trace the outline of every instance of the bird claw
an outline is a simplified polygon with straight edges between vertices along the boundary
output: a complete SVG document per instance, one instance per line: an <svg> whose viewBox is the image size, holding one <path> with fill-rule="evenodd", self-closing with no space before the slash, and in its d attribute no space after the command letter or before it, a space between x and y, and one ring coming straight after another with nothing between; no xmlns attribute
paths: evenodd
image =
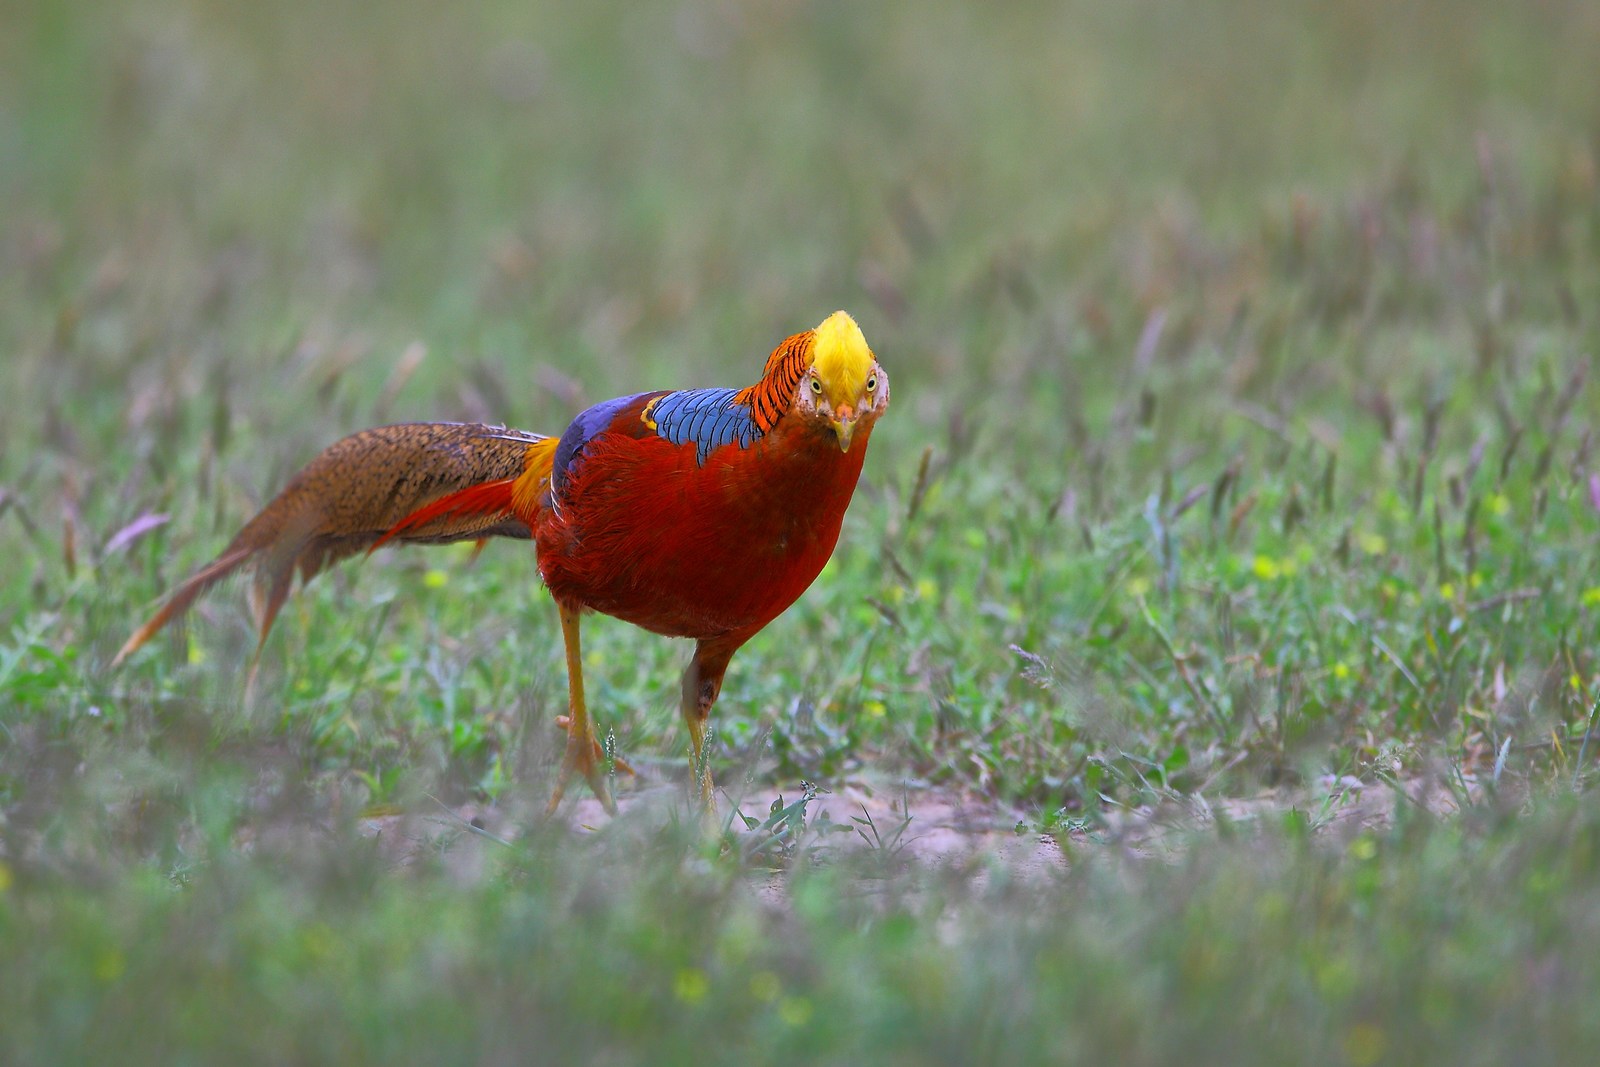
<svg viewBox="0 0 1600 1067"><path fill-rule="evenodd" d="M581 772L604 809L612 816L617 815L617 808L610 784L605 753L590 731L587 738L572 728L571 720L563 715L567 732L564 756L546 810L546 817L554 816L574 771ZM620 761L613 759L610 764L624 766Z"/></svg>
<svg viewBox="0 0 1600 1067"><path fill-rule="evenodd" d="M637 772L621 757L613 754L610 758L611 763L617 772L635 776ZM561 731L570 735L571 717L563 714L555 717L554 723ZM590 738L595 758L603 762L608 758L598 738Z"/></svg>

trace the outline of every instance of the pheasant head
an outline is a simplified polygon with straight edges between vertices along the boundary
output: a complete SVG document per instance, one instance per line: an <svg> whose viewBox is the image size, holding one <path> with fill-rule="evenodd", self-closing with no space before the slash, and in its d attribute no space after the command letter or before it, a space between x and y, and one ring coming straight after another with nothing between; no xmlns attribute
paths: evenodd
<svg viewBox="0 0 1600 1067"><path fill-rule="evenodd" d="M890 393L888 376L873 354L856 322L845 311L836 311L810 333L806 364L792 403L793 416L813 423L835 436L841 450L848 452L859 427L873 423L887 407Z"/></svg>
<svg viewBox="0 0 1600 1067"><path fill-rule="evenodd" d="M833 438L846 453L859 432L877 420L889 403L889 381L854 320L846 313L838 310L814 329L788 337L769 357L762 379L734 396L735 403L747 405L761 433L770 432L781 419L793 419Z"/></svg>

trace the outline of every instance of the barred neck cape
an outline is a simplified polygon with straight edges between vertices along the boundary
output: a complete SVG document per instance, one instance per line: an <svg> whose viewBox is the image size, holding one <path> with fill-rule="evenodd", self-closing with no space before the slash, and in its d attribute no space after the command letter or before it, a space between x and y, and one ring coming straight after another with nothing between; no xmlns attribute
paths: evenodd
<svg viewBox="0 0 1600 1067"><path fill-rule="evenodd" d="M809 365L811 347L817 330L809 330L788 338L770 355L760 381L735 393L733 402L748 407L751 418L762 434L771 431L779 419L789 408Z"/></svg>

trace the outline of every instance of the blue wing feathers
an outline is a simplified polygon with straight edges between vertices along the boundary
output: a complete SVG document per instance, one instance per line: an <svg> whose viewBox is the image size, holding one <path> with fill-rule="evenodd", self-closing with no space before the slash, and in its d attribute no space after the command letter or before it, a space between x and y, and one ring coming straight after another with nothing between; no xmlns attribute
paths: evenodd
<svg viewBox="0 0 1600 1067"><path fill-rule="evenodd" d="M747 449L761 433L749 406L732 402L737 390L724 388L674 391L659 395L647 410L657 435L674 444L694 444L697 463L703 466L714 450L732 443ZM631 407L655 394L641 393L613 399L590 407L577 416L560 438L553 460L552 472L553 484L558 490L564 486L572 463L577 460L590 440L614 426L616 419ZM649 433L641 423L637 432Z"/></svg>
<svg viewBox="0 0 1600 1067"><path fill-rule="evenodd" d="M726 445L737 443L740 448L748 448L760 433L749 406L732 402L737 390L718 388L681 391L662 395L649 411L658 435L675 444L695 444L697 463L704 465L711 452Z"/></svg>

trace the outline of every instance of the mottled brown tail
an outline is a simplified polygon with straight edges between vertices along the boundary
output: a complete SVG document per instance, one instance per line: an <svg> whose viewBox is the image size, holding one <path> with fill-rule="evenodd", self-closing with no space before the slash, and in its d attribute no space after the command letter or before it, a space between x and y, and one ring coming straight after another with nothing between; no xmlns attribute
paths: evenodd
<svg viewBox="0 0 1600 1067"><path fill-rule="evenodd" d="M417 516L432 503L475 486L530 476L525 482L547 478L557 439L515 430L474 424L410 423L364 430L334 443L307 464L271 502L240 531L216 559L177 587L160 610L128 639L111 664L115 668L213 585L249 565L255 570L250 596L259 634L258 653L289 591L297 569L304 583L335 562L387 540L439 544L499 536L526 539L532 535L527 522L513 514L452 511Z"/></svg>

